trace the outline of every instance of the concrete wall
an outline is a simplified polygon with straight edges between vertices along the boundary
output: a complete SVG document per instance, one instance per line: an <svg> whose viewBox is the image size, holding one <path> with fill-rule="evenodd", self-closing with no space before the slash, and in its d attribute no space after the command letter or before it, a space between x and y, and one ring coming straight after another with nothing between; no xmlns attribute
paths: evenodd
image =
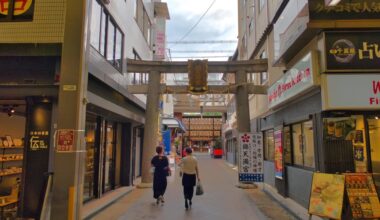
<svg viewBox="0 0 380 220"><path fill-rule="evenodd" d="M312 179L313 172L311 171L306 170L294 167L287 166L286 168L287 172L288 190L288 196L304 207L308 209Z"/></svg>

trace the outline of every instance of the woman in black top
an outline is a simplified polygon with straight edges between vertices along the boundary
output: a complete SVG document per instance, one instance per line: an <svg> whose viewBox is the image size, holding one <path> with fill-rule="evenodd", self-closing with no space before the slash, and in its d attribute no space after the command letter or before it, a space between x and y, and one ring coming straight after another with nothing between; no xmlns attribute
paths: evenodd
<svg viewBox="0 0 380 220"><path fill-rule="evenodd" d="M157 204L162 203L164 203L164 199L163 196L165 192L167 185L167 176L170 175L171 171L169 167L169 163L167 157L163 155L163 149L161 146L157 146L156 149L157 155L152 158L151 163L152 167L154 167L153 189L153 197L157 200L156 202Z"/></svg>

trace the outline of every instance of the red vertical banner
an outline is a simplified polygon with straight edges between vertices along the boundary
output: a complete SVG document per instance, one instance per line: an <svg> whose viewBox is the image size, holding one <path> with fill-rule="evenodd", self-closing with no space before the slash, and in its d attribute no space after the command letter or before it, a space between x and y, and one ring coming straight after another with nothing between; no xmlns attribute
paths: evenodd
<svg viewBox="0 0 380 220"><path fill-rule="evenodd" d="M283 163L283 136L282 127L277 129L276 129L274 133L275 145L275 177L279 179L283 179L284 166Z"/></svg>

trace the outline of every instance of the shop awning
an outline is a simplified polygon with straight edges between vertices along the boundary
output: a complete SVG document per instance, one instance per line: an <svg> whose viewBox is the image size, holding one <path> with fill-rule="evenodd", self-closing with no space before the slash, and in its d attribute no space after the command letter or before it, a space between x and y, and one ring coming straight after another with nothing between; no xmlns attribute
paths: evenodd
<svg viewBox="0 0 380 220"><path fill-rule="evenodd" d="M167 126L169 128L179 128L183 133L186 132L186 129L182 122L175 118L162 118L162 124Z"/></svg>

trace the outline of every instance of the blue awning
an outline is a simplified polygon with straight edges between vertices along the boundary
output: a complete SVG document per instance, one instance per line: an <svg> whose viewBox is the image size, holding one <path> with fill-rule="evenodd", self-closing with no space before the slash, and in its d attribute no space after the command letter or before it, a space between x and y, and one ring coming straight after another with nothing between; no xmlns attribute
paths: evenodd
<svg viewBox="0 0 380 220"><path fill-rule="evenodd" d="M162 118L162 124L167 126L169 128L179 128L183 133L186 132L186 129L183 123L177 119L175 118Z"/></svg>

